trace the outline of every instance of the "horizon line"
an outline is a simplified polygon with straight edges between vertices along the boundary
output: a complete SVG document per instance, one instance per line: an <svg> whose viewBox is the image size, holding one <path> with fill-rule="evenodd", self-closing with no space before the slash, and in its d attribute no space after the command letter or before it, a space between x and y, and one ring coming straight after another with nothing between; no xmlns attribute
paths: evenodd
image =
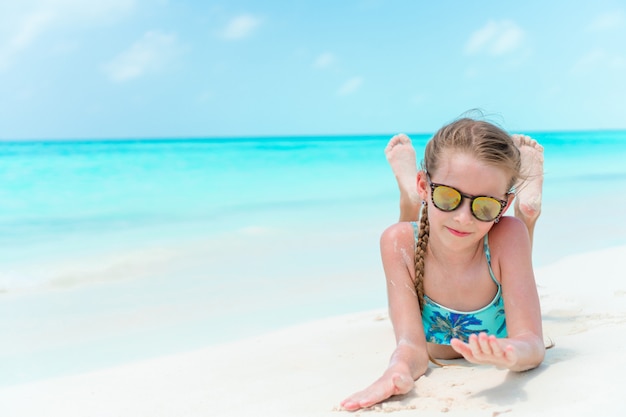
<svg viewBox="0 0 626 417"><path fill-rule="evenodd" d="M137 136L97 137L73 137L25 138L0 138L0 142L5 143L28 142L111 142L151 141L155 142L178 141L184 140L193 141L211 140L212 141L235 141L258 140L303 139L319 139L354 138L358 137L363 138L376 139L381 137L390 138L394 135L400 133L405 133L410 136L432 136L435 132L398 132L394 133L361 133L339 134L330 133L322 134L281 134L273 135L265 134L256 136L252 135L235 135L205 136L195 135L191 136L151 136L141 137ZM534 134L577 133L606 132L626 132L626 128L600 128L598 129L576 129L542 130L529 130L523 132L532 136Z"/></svg>

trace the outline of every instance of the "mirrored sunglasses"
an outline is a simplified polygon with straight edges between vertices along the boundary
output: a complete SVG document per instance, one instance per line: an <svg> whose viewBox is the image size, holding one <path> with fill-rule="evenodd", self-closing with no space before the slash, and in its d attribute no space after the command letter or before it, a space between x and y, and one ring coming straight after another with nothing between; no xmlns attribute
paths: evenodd
<svg viewBox="0 0 626 417"><path fill-rule="evenodd" d="M456 210L462 203L464 198L470 199L470 207L472 215L479 221L487 222L496 221L508 203L507 200L501 200L488 196L472 196L462 193L453 187L441 184L432 183L429 174L427 174L427 180L431 188L431 196L432 202L436 208L442 211L448 212Z"/></svg>

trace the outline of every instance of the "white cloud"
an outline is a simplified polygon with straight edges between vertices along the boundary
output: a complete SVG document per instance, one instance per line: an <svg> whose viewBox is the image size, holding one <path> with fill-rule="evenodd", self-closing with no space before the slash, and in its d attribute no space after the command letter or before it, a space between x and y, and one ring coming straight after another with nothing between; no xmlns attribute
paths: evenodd
<svg viewBox="0 0 626 417"><path fill-rule="evenodd" d="M21 53L29 48L45 36L51 36L56 28L62 27L65 31L70 26L87 26L95 22L102 22L122 16L134 7L135 0L94 0L90 1L76 0L36 0L32 1L12 1L10 7L4 7L0 16L0 69L5 68L13 63Z"/></svg>
<svg viewBox="0 0 626 417"><path fill-rule="evenodd" d="M0 45L0 69L8 67L19 53L30 46L54 21L54 14L42 10L24 16L18 24L16 24L12 31L7 37L7 41Z"/></svg>
<svg viewBox="0 0 626 417"><path fill-rule="evenodd" d="M419 105L427 103L427 98L426 94L422 93L418 94L416 94L410 97L410 103L412 104Z"/></svg>
<svg viewBox="0 0 626 417"><path fill-rule="evenodd" d="M335 59L334 55L331 53L326 52L319 55L315 60L313 66L317 69L326 69L328 68L334 63Z"/></svg>
<svg viewBox="0 0 626 417"><path fill-rule="evenodd" d="M600 15L593 19L587 28L591 32L598 32L609 31L615 29L620 28L626 25L626 16L624 12L620 10L612 12L608 12Z"/></svg>
<svg viewBox="0 0 626 417"><path fill-rule="evenodd" d="M596 49L590 51L581 57L572 67L571 72L575 75L586 75L608 70L613 71L622 72L626 71L626 56L612 53L610 53L602 49Z"/></svg>
<svg viewBox="0 0 626 417"><path fill-rule="evenodd" d="M260 18L247 14L234 17L221 32L221 37L228 40L239 40L250 36L257 28L261 22Z"/></svg>
<svg viewBox="0 0 626 417"><path fill-rule="evenodd" d="M112 18L114 19L125 15L136 6L137 0L92 0L88 1L82 0L42 0L38 2L41 3L46 7L57 12L61 20L66 21L79 22L83 20L96 21L102 22Z"/></svg>
<svg viewBox="0 0 626 417"><path fill-rule="evenodd" d="M214 93L212 91L207 90L199 92L197 99L198 103L203 103L211 101L214 97Z"/></svg>
<svg viewBox="0 0 626 417"><path fill-rule="evenodd" d="M503 20L501 21L490 21L483 27L472 34L466 45L465 50L466 54L473 55L482 53L497 56L504 55L518 50L523 44L525 35L523 30L513 22L509 20Z"/></svg>
<svg viewBox="0 0 626 417"><path fill-rule="evenodd" d="M340 96L344 96L349 95L354 93L360 89L364 81L364 77L353 77L345 82L339 89L337 93Z"/></svg>
<svg viewBox="0 0 626 417"><path fill-rule="evenodd" d="M176 36L171 34L167 34L156 31L151 31L144 34L142 38L137 41L126 50L118 55L110 62L103 67L105 71L111 80L118 82L124 82L139 77L148 73L158 72L168 65L169 62L178 55L180 48Z"/></svg>
<svg viewBox="0 0 626 417"><path fill-rule="evenodd" d="M468 69L467 67L464 73L465 77L465 78L472 79L476 78L481 75L481 73L478 68L471 66Z"/></svg>
<svg viewBox="0 0 626 417"><path fill-rule="evenodd" d="M36 39L53 23L56 17L52 11L46 10L40 10L25 16L16 29L16 30L8 43L17 50L24 48L31 44Z"/></svg>

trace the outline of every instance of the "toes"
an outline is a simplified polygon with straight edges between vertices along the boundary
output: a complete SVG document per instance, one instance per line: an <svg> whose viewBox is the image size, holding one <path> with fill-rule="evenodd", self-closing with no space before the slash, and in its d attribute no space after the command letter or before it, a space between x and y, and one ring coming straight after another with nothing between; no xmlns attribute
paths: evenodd
<svg viewBox="0 0 626 417"><path fill-rule="evenodd" d="M408 144L412 142L411 141L409 137L405 134L403 133L401 133L397 135L396 136L400 142L404 144Z"/></svg>
<svg viewBox="0 0 626 417"><path fill-rule="evenodd" d="M514 142L518 148L525 146L531 147L541 152L544 150L543 146L536 140L527 135L519 134L512 134L511 137Z"/></svg>
<svg viewBox="0 0 626 417"><path fill-rule="evenodd" d="M519 147L525 145L527 141L528 137L528 136L520 134L512 134L511 137L517 147Z"/></svg>
<svg viewBox="0 0 626 417"><path fill-rule="evenodd" d="M386 151L390 151L394 146L401 144L410 144L411 142L410 138L406 135L402 133L394 136L390 139L386 148Z"/></svg>

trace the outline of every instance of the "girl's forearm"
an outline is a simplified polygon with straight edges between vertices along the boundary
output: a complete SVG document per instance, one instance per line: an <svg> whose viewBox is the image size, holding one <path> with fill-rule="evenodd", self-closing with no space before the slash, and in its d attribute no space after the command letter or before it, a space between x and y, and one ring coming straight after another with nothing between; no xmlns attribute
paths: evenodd
<svg viewBox="0 0 626 417"><path fill-rule="evenodd" d="M527 333L528 334L519 335L513 338L508 339L509 345L513 346L517 356L517 360L515 364L509 368L511 371L520 372L526 371L535 368L541 364L545 356L545 348L543 340L535 334Z"/></svg>
<svg viewBox="0 0 626 417"><path fill-rule="evenodd" d="M407 365L411 371L412 375L415 380L424 374L428 367L428 362L429 360L426 348L421 349L411 342L399 340L396 348L390 359L390 367L397 363L401 362Z"/></svg>

